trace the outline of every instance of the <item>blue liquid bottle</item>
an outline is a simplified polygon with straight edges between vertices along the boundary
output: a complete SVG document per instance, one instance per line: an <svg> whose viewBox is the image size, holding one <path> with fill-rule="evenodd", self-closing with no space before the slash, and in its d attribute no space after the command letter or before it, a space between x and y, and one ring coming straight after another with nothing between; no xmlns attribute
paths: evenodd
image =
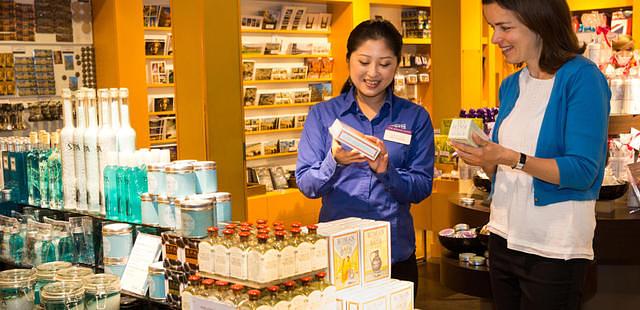
<svg viewBox="0 0 640 310"><path fill-rule="evenodd" d="M43 208L49 208L49 203L51 199L51 194L49 191L49 178L48 159L51 154L50 141L50 134L42 130L39 137L40 141L41 149L38 155L39 183L38 187L40 192L40 206Z"/></svg>
<svg viewBox="0 0 640 310"><path fill-rule="evenodd" d="M55 131L52 135L52 145L51 154L48 159L47 163L49 174L49 189L48 191L50 196L49 203L51 209L59 210L63 209L64 203L63 183L61 154L59 148L59 134Z"/></svg>
<svg viewBox="0 0 640 310"><path fill-rule="evenodd" d="M117 180L117 173L118 169L117 160L117 153L113 152L109 152L107 156L108 163L105 167L103 173L104 182L105 208L106 215L107 219L114 220L119 220L119 210L118 206L119 202Z"/></svg>
<svg viewBox="0 0 640 310"><path fill-rule="evenodd" d="M38 161L40 148L39 145L38 136L37 132L30 132L29 137L31 148L27 155L27 177L29 201L29 205L40 206L39 175L39 170Z"/></svg>
<svg viewBox="0 0 640 310"><path fill-rule="evenodd" d="M118 221L127 221L131 215L131 208L129 204L129 199L130 173L129 164L131 163L133 155L132 153L119 153L119 164L118 168L116 172L116 178L118 197Z"/></svg>
<svg viewBox="0 0 640 310"><path fill-rule="evenodd" d="M11 168L11 176L14 181L14 186L12 189L12 198L15 194L14 200L20 203L27 204L28 202L28 190L26 164L28 149L28 143L23 143L23 141L18 141L14 152L10 152L9 156Z"/></svg>
<svg viewBox="0 0 640 310"><path fill-rule="evenodd" d="M147 151L140 150L135 153L128 170L130 183L128 192L129 212L127 221L134 223L142 223L141 204L140 195L148 190L147 176L146 175L145 154L150 153Z"/></svg>

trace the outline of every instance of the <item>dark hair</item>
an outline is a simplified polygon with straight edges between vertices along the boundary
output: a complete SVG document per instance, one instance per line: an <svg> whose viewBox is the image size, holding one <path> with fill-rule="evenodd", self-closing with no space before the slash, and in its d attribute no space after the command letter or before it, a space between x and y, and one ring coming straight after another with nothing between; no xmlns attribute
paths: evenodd
<svg viewBox="0 0 640 310"><path fill-rule="evenodd" d="M402 36L391 22L384 20L371 20L363 21L352 30L348 38L346 59L349 61L351 54L361 46L365 42L368 40L384 40L389 49L391 49L399 64L402 52L402 44L403 46ZM341 93L345 93L349 91L352 86L353 85L349 77L341 89ZM389 86L393 88L393 83Z"/></svg>
<svg viewBox="0 0 640 310"><path fill-rule="evenodd" d="M529 29L539 35L542 41L542 49L539 61L539 66L542 71L549 73L554 73L565 63L577 55L583 53L585 49L585 44L580 45L576 35L572 28L570 11L566 0L540 0L536 1L526 0L482 0L482 5L497 3L501 8L512 11L516 14L517 18Z"/></svg>

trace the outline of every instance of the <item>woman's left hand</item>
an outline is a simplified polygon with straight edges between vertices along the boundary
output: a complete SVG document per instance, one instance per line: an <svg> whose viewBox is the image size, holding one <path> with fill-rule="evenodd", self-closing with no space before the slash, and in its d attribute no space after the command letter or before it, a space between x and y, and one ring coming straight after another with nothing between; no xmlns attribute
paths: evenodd
<svg viewBox="0 0 640 310"><path fill-rule="evenodd" d="M381 140L373 136L366 135L365 138L376 145L380 150L378 157L374 160L366 159L370 166L373 171L378 174L385 173L388 167L388 153L384 144Z"/></svg>
<svg viewBox="0 0 640 310"><path fill-rule="evenodd" d="M475 147L464 144L451 141L452 146L456 149L459 157L466 163L473 166L490 167L495 166L499 164L513 166L519 159L519 155L517 152L513 151L491 141L482 139L477 135L473 133L472 138L479 147Z"/></svg>

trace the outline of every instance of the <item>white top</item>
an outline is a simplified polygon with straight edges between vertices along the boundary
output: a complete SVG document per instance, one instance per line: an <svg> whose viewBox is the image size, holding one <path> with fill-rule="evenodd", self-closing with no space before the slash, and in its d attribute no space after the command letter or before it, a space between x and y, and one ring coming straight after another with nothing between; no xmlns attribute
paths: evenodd
<svg viewBox="0 0 640 310"><path fill-rule="evenodd" d="M534 206L533 177L526 173L506 166L499 165L497 170L490 215L489 230L507 240L507 248L514 250L550 258L563 259L572 259L576 258L593 259L593 251L592 242L596 223L595 214L595 201L567 201L541 206ZM530 156L535 154L539 132L555 79L541 80L531 77L526 67L519 76L520 94L512 111L503 122L499 131L499 141L501 145Z"/></svg>

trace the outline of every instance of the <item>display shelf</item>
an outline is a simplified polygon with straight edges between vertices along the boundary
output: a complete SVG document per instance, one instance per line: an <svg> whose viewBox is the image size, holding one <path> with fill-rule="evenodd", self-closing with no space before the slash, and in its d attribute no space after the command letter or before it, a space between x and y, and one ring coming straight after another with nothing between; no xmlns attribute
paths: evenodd
<svg viewBox="0 0 640 310"><path fill-rule="evenodd" d="M151 146L152 145L158 145L169 144L173 144L177 143L177 139L163 139L165 140L160 140L152 141L154 140L150 141Z"/></svg>
<svg viewBox="0 0 640 310"><path fill-rule="evenodd" d="M0 46L9 46L14 47L22 45L25 46L74 46L72 47L81 46L90 46L94 44L91 42L85 43L63 42L44 42L22 41L0 41Z"/></svg>
<svg viewBox="0 0 640 310"><path fill-rule="evenodd" d="M370 0L370 4L377 5L386 5L399 6L424 7L430 7L431 5L431 0Z"/></svg>
<svg viewBox="0 0 640 310"><path fill-rule="evenodd" d="M149 115L152 116L163 116L174 115L177 113L174 111L165 111L161 112L149 112Z"/></svg>
<svg viewBox="0 0 640 310"><path fill-rule="evenodd" d="M403 38L403 44L416 45L430 45L431 43L431 38Z"/></svg>
<svg viewBox="0 0 640 310"><path fill-rule="evenodd" d="M257 131L253 131L245 132L245 135L249 136L250 135L272 134L275 133L295 132L299 132L303 130L303 128L288 128L286 129L277 129L273 130Z"/></svg>
<svg viewBox="0 0 640 310"><path fill-rule="evenodd" d="M311 277L315 276L316 273L321 272L326 272L327 268L322 268L324 269L320 269L305 273L298 274L287 278L279 279L280 280L264 283L259 283L247 280L243 280L231 277L226 277L219 275L206 272L199 271L198 274L201 277L205 278L209 278L217 280L226 281L235 284L240 284L250 288L261 289L269 287L274 285L278 285L290 280L296 280L301 278L310 276Z"/></svg>
<svg viewBox="0 0 640 310"><path fill-rule="evenodd" d="M147 31L158 31L171 32L172 30L172 28L170 27L144 27L144 30Z"/></svg>
<svg viewBox="0 0 640 310"><path fill-rule="evenodd" d="M247 157L246 160L253 160L268 159L284 157L297 156L297 152L289 152L285 153L280 153L267 155L263 155L251 157Z"/></svg>
<svg viewBox="0 0 640 310"><path fill-rule="evenodd" d="M316 31L294 30L275 30L253 29L241 29L241 33L252 34L266 34L281 35L285 34L300 35L327 35L331 34L331 31Z"/></svg>
<svg viewBox="0 0 640 310"><path fill-rule="evenodd" d="M324 79L301 79L273 80L252 80L244 81L244 85L250 85L271 84L275 84L296 83L309 83L326 82L330 82L333 80L330 78L326 78Z"/></svg>
<svg viewBox="0 0 640 310"><path fill-rule="evenodd" d="M147 84L147 87L152 88L171 88L175 86L175 84L173 83L168 83L164 84Z"/></svg>
<svg viewBox="0 0 640 310"><path fill-rule="evenodd" d="M331 57L331 55L329 54L294 54L296 55L290 54L272 55L256 54L243 54L243 59L287 59L308 58L312 58Z"/></svg>
<svg viewBox="0 0 640 310"><path fill-rule="evenodd" d="M147 55L146 54L145 59L150 60L169 60L173 59L173 56L171 55Z"/></svg>
<svg viewBox="0 0 640 310"><path fill-rule="evenodd" d="M312 106L320 102L312 102L308 103L288 104L261 105L253 106L244 106L245 111L246 110L250 110L271 109L284 108L305 107Z"/></svg>

